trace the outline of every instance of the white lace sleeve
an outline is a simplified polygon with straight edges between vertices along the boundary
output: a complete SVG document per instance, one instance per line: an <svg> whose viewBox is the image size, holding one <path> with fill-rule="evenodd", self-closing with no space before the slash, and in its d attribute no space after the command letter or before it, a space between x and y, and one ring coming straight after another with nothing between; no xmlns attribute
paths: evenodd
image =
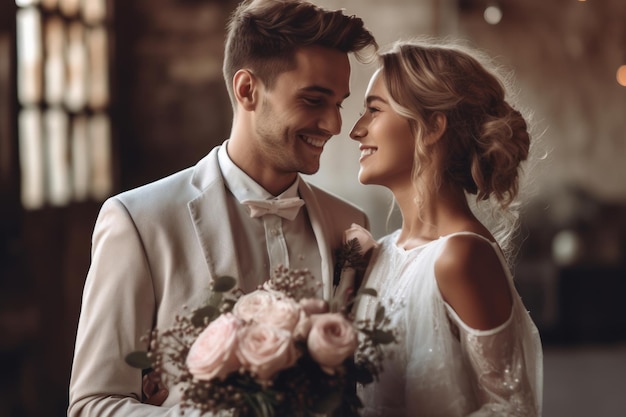
<svg viewBox="0 0 626 417"><path fill-rule="evenodd" d="M541 350L536 329L528 323L527 312L515 302L511 316L505 323L494 329L482 331L469 328L447 304L447 309L452 321L458 327L462 353L472 372L472 382L479 409L468 416L473 417L537 417L541 415L541 364L536 362L541 359Z"/></svg>

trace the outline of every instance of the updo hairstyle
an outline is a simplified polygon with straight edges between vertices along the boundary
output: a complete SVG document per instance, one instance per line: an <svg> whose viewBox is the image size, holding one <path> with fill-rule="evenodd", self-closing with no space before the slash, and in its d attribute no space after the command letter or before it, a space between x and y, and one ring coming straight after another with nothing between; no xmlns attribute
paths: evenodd
<svg viewBox="0 0 626 417"><path fill-rule="evenodd" d="M496 209L513 212L512 204L519 192L520 163L528 158L530 145L530 135L526 121L520 112L511 106L507 100L507 78L499 75L486 58L478 52L460 45L444 44L440 42L412 40L398 42L387 52L380 54L383 78L391 97L394 110L408 119L416 141L414 160L413 179L417 192L417 201L428 191L435 192L442 182L458 185L469 194L476 195L476 202L491 200ZM447 124L443 136L434 146L438 146L435 160L433 148L420 139L434 128L435 116L440 113L446 116ZM434 180L428 184L424 182L422 173L427 170L433 171L434 166Z"/></svg>

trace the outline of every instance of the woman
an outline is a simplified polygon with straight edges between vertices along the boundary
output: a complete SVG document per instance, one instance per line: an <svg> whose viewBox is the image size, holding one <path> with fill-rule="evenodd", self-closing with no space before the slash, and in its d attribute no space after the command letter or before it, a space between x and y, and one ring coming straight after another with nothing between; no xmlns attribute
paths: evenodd
<svg viewBox="0 0 626 417"><path fill-rule="evenodd" d="M514 201L517 194L520 163L528 157L530 142L526 121L506 100L504 83L474 56L457 47L407 41L396 44L391 51L381 55L381 66L372 77L365 98L366 108L349 135L361 144L359 182L385 186L391 190L402 214L402 228L383 238L370 263L366 286L376 288L398 334L398 343L390 346L379 382L360 389L366 416L537 416L541 414L542 378L542 354L539 334L515 289L507 262L508 244L515 225ZM472 199L492 205L491 213L502 213L499 230L490 231L469 206ZM377 300L364 296L357 308L357 318L374 318Z"/></svg>

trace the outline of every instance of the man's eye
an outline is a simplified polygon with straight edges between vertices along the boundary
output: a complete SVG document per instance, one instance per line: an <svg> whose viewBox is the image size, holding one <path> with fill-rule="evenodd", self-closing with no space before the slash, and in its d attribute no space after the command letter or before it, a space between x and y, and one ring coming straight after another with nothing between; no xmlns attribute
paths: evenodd
<svg viewBox="0 0 626 417"><path fill-rule="evenodd" d="M305 97L304 100L306 103L312 106L317 106L323 103L321 99Z"/></svg>

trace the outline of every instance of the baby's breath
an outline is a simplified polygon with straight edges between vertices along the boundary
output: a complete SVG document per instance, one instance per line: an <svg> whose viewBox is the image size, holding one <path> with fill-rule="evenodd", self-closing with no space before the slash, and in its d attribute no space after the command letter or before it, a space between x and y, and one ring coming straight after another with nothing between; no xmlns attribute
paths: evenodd
<svg viewBox="0 0 626 417"><path fill-rule="evenodd" d="M183 312L175 317L173 325L169 328L152 330L145 340L149 347L146 357L152 367L147 372L155 372L168 386L181 385L181 410L196 409L204 413L217 413L223 410L235 410L236 417L272 417L283 416L306 417L317 415L357 417L362 406L354 388L357 383L367 384L377 379L382 366L383 354L382 345L395 341L395 334L389 330L390 322L384 314L376 319L354 322L354 318L346 314L346 318L359 334L359 345L353 357L349 358L331 374L324 371L308 352L306 341L293 340L300 355L295 365L280 371L270 380L258 380L256 375L242 366L239 370L229 373L224 379L197 380L191 373L186 365L187 357L194 342L206 327L216 318L231 311L242 292L231 288L237 280L225 276L215 282L206 305L194 310L184 307ZM322 285L307 269L293 270L281 266L276 269L272 278L258 290L279 293L296 301L318 297ZM376 296L374 291L363 291L368 296Z"/></svg>

